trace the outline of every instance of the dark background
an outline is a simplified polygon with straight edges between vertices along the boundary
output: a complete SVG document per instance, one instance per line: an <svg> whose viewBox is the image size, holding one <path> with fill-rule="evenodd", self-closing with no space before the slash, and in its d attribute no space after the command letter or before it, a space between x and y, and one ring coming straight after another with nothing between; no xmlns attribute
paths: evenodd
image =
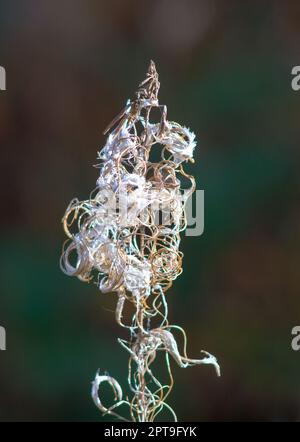
<svg viewBox="0 0 300 442"><path fill-rule="evenodd" d="M168 117L192 128L197 134L196 164L188 168L196 176L198 189L205 189L205 233L199 237L183 237L182 248L185 254L184 271L168 294L171 321L184 327L189 338L189 354L196 358L203 347L217 356L222 366L222 377L217 379L211 366L183 370L174 366L175 387L169 400L181 421L220 420L300 420L300 354L291 350L291 328L300 323L300 272L299 144L300 93L291 89L291 68L300 64L300 3L296 1L254 1L164 0L152 1L46 0L6 1L0 0L0 63L7 71L7 91L0 91L1 204L0 256L1 268L0 324L7 329L7 351L0 352L0 420L102 420L90 397L90 383L98 367L107 371L126 386L127 354L115 341L120 332L114 320L115 295L102 295L93 284L84 284L61 273L58 262L64 237L60 220L72 197L86 198L97 180L96 153L105 142L102 131L123 106L145 74L150 58L154 59L160 74L161 88L160 101L168 105Z"/></svg>

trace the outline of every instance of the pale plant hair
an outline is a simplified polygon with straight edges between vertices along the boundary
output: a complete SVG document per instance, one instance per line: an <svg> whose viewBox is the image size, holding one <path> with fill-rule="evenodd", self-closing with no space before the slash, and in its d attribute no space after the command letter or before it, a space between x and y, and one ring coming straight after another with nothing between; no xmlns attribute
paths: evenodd
<svg viewBox="0 0 300 442"><path fill-rule="evenodd" d="M105 145L99 154L100 172L96 188L87 201L72 200L62 220L68 239L64 246L61 261L62 270L68 275L77 277L84 282L94 279L103 293L116 293L115 317L118 324L129 331L129 339L118 339L119 344L129 353L128 382L133 398L124 397L120 384L110 375L97 373L92 386L92 397L99 410L104 414L110 414L127 421L117 410L121 405L129 407L130 421L153 422L163 410L167 410L176 422L176 414L166 401L174 383L171 368L170 357L182 368L194 365L212 364L220 376L220 368L215 357L204 351L201 359L192 359L187 356L187 339L184 330L180 327L169 323L166 293L174 281L182 272L183 253L179 250L181 233L186 227L185 202L195 189L194 177L186 173L183 167L184 162L193 161L193 153L196 145L195 136L188 128L167 119L167 108L158 101L159 82L155 64L151 61L145 80L140 84L134 99L128 102L123 110L108 127L104 133L110 132ZM164 354L168 378L167 382L161 383L154 374L151 367L160 351ZM103 405L99 395L100 385L105 382L110 385L115 395L115 403L110 406ZM154 200L162 212L168 211L168 226L157 222ZM134 306L131 320L123 321L124 308L128 304ZM150 160L151 149L159 150L161 159L157 162ZM174 333L182 334L183 350L179 350ZM154 108L160 112L159 122L151 122ZM181 183L187 180L191 183L189 188L184 190ZM75 251L77 263L73 264L71 256ZM125 203L127 211L126 216L122 210ZM69 229L75 224L75 234Z"/></svg>

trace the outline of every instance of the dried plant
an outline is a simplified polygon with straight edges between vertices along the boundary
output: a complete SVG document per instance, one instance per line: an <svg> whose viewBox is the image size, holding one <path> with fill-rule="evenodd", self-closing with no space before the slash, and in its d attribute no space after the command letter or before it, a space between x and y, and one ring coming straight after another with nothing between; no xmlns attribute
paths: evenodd
<svg viewBox="0 0 300 442"><path fill-rule="evenodd" d="M80 202L76 199L71 202L63 218L64 229L69 239L64 245L61 261L62 269L67 275L76 276L83 281L95 279L102 293L116 292L117 297L115 316L118 324L128 330L129 340L118 339L119 343L129 354L128 381L133 397L124 399L121 386L114 378L106 374L97 373L92 388L92 397L96 405L103 414L109 414L125 420L116 410L122 405L129 407L130 419L141 422L151 422L165 409L177 420L175 413L165 401L173 386L170 357L181 367L211 363L219 376L220 370L216 358L205 351L202 359L191 359L186 354L187 339L184 331L181 327L169 324L166 292L182 271L182 254L179 250L180 234L186 227L185 203L195 188L195 179L184 171L183 163L192 160L196 136L187 128L167 119L167 108L158 101L159 82L155 64L151 61L145 80L140 84L134 100L128 101L124 109L113 121L104 133L110 132L106 144L99 154L100 164L100 173L95 191L88 200ZM168 381L162 384L153 373L152 366L160 351L165 357ZM115 401L112 406L104 406L99 396L99 386L106 381L114 391ZM134 308L131 319L124 323L123 316L126 304ZM174 334L180 332L183 338L183 349L180 353ZM156 162L150 161L151 149L160 152L160 160ZM159 111L159 123L151 122L154 110ZM162 216L168 215L168 223L158 220L158 214ZM183 189L182 182L187 180L191 183L189 189ZM76 234L69 230L75 224Z"/></svg>

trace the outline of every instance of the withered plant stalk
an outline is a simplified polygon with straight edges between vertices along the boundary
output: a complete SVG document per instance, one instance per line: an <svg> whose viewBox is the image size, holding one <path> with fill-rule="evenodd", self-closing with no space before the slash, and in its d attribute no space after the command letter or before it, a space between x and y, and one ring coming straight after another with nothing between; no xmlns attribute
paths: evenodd
<svg viewBox="0 0 300 442"><path fill-rule="evenodd" d="M99 154L99 176L96 189L86 201L72 200L63 218L63 225L68 239L63 248L61 267L67 275L76 276L83 281L95 280L103 293L115 292L117 296L115 316L117 323L129 331L129 340L118 339L121 346L129 353L128 380L133 399L124 398L121 386L113 377L97 372L92 388L92 397L96 405L103 414L109 414L125 420L116 409L123 405L129 408L129 419L141 422L152 422L165 409L177 420L175 412L165 401L174 384L169 356L181 367L204 364L213 364L219 376L219 366L215 357L204 351L202 359L191 359L186 355L187 339L184 331L181 327L169 324L166 292L181 273L183 253L179 251L180 234L187 226L185 207L187 199L195 189L195 179L184 171L183 162L192 161L195 144L195 135L187 128L167 119L167 108L158 101L159 82L155 64L151 61L145 80L140 84L135 97L112 122L104 133L110 132L105 145ZM164 354L169 381L161 383L153 373L152 366L159 352ZM99 386L107 381L115 393L115 402L110 406L104 406L99 395ZM123 323L124 306L128 304L133 307L132 318ZM183 351L179 351L174 333L182 334L183 339ZM150 157L151 149L159 153L159 161L155 162ZM152 121L154 110L159 113L159 122ZM189 189L183 189L183 180L191 182ZM75 224L75 234L70 230Z"/></svg>

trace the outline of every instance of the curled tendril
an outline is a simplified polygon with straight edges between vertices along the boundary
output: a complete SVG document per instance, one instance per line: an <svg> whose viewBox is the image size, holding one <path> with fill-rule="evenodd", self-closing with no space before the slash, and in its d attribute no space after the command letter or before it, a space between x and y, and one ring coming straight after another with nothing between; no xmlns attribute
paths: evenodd
<svg viewBox="0 0 300 442"><path fill-rule="evenodd" d="M113 410L123 404L128 404L128 402L122 399L123 393L120 384L112 377L108 375L100 375L98 371L92 384L92 390L91 394L94 402L98 409L104 414L110 414L115 416L122 420L126 420L116 413ZM116 403L108 408L103 405L99 397L99 389L100 385L106 381L111 387L114 393Z"/></svg>
<svg viewBox="0 0 300 442"><path fill-rule="evenodd" d="M193 162L193 153L196 145L195 134L186 127L167 119L167 108L158 101L159 82L155 64L151 62L145 79L139 86L134 100L128 100L125 107L106 129L105 133L110 132L105 145L98 156L100 162L96 189L91 194L90 199L83 201L74 198L69 205L62 220L64 229L68 239L64 245L61 260L61 268L66 274L87 282L94 280L103 293L115 292L117 296L115 316L117 323L130 332L130 340L118 339L119 343L129 354L128 383L133 396L131 400L123 400L123 392L118 382L110 376L97 373L92 388L92 397L99 410L104 414L111 414L123 420L114 410L122 405L128 405L131 421L154 421L163 410L170 412L173 419L177 420L175 411L165 402L174 384L169 356L182 368L194 365L211 364L220 376L220 367L215 357L203 351L203 359L189 359L186 351L187 341L185 333L179 326L169 324L166 292L182 271L183 254L179 249L181 239L180 234L187 226L185 207L186 201L195 189L194 177L186 173L183 167L183 162ZM162 384L153 373L152 366L160 352L164 354L169 380L166 384ZM115 403L110 407L103 406L99 396L99 387L104 381L110 385L115 394ZM183 337L183 352L179 352L173 330L181 333ZM154 109L160 113L160 122L153 122ZM128 305L134 308L130 320L125 313ZM152 161L152 152L158 153L159 161Z"/></svg>

